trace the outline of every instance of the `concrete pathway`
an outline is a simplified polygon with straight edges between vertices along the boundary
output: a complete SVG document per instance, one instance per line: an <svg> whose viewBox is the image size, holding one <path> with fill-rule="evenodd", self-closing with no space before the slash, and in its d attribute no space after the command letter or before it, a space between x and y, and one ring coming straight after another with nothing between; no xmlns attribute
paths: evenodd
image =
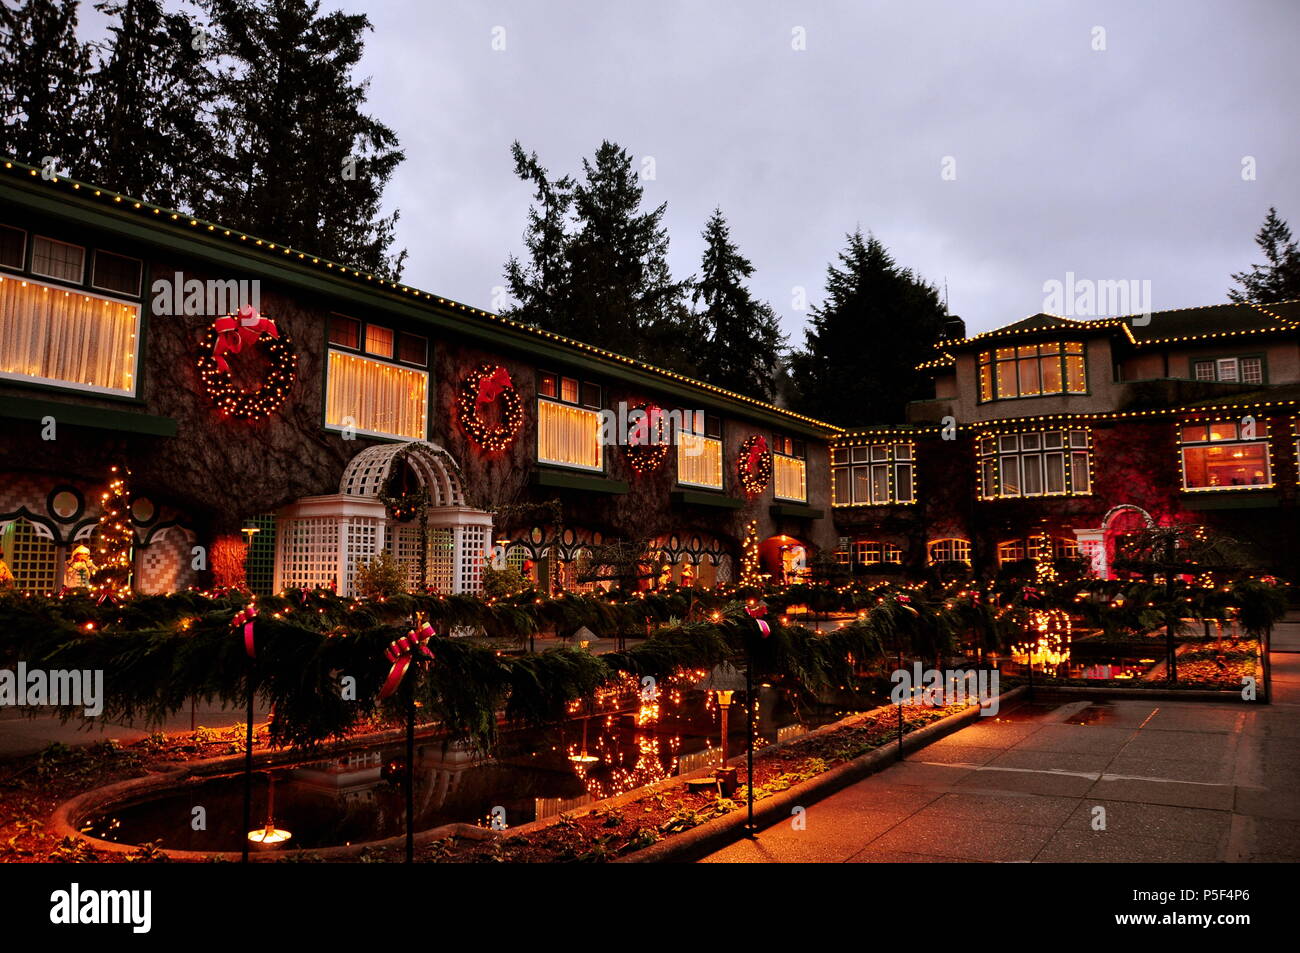
<svg viewBox="0 0 1300 953"><path fill-rule="evenodd" d="M1300 622L1279 625L1272 653L1274 704L1257 706L1172 701L1040 699L980 721L827 799L806 806L803 831L787 820L710 855L701 862L1237 862L1300 861L1300 650Z"/></svg>

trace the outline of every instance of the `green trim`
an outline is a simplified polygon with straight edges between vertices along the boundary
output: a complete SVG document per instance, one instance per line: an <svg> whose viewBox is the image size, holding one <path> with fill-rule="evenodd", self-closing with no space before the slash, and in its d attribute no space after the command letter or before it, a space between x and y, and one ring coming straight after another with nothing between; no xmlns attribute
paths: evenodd
<svg viewBox="0 0 1300 953"><path fill-rule="evenodd" d="M532 482L537 486L576 490L593 493L626 494L629 490L629 484L625 481L596 476L586 476L538 467L533 473Z"/></svg>
<svg viewBox="0 0 1300 953"><path fill-rule="evenodd" d="M448 335L504 349L539 365L555 362L618 381L650 388L664 396L679 398L732 416L793 430L803 436L823 438L842 431L835 425L804 421L773 407L757 406L711 390L700 382L629 360L617 360L603 355L595 348L555 336L553 340L522 327L514 327L498 316L430 295L403 294L340 274L323 274L307 261L300 263L295 254L279 259L252 254L222 235L195 231L189 225L174 225L168 212L146 221L134 209L105 207L79 193L50 193L47 184L35 192L23 179L0 180L0 202L73 223L83 228L99 229L165 252L169 261L189 256L245 274L331 298L323 309L349 311L342 302L350 303L368 316L378 311L435 328ZM84 183L82 187L92 193L95 187Z"/></svg>
<svg viewBox="0 0 1300 953"><path fill-rule="evenodd" d="M1279 494L1271 491L1229 490L1227 491L1210 491L1203 495L1197 495L1196 491L1183 491L1182 502L1187 508L1193 510L1243 509L1265 509L1278 508L1280 504Z"/></svg>
<svg viewBox="0 0 1300 953"><path fill-rule="evenodd" d="M177 435L177 422L171 418L60 402L11 397L0 397L0 417L39 421L48 415L61 424L127 432L154 436L173 437Z"/></svg>
<svg viewBox="0 0 1300 953"><path fill-rule="evenodd" d="M741 500L718 493L688 490L674 490L669 493L671 501L678 504L711 507L733 510L742 508L744 504Z"/></svg>
<svg viewBox="0 0 1300 953"><path fill-rule="evenodd" d="M820 519L824 517L824 510L805 505L791 504L774 504L769 507L772 517L777 518Z"/></svg>

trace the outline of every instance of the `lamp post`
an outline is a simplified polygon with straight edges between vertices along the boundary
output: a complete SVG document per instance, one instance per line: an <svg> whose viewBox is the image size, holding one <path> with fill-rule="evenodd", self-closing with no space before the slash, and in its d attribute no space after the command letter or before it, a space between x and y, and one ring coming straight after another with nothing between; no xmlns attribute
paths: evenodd
<svg viewBox="0 0 1300 953"><path fill-rule="evenodd" d="M720 741L720 763L715 773L722 796L728 797L735 792L737 786L736 769L728 766L729 711L735 690L725 689L716 689L715 693L720 711L721 730Z"/></svg>

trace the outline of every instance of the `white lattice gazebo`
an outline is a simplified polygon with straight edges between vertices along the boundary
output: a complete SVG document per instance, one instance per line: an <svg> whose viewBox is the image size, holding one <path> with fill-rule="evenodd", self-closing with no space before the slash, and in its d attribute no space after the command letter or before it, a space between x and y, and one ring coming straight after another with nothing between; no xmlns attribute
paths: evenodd
<svg viewBox="0 0 1300 953"><path fill-rule="evenodd" d="M355 596L356 570L386 548L409 570L408 585L419 587L421 574L419 564L421 524L416 520L404 522L390 519L381 495L396 466L405 465L428 496L428 543L424 576L435 590L444 593L478 592L481 588L482 567L491 545L492 515L466 506L458 465L444 449L426 441L373 446L359 452L346 467L337 494L302 498L277 512L275 588L334 586L341 595Z"/></svg>

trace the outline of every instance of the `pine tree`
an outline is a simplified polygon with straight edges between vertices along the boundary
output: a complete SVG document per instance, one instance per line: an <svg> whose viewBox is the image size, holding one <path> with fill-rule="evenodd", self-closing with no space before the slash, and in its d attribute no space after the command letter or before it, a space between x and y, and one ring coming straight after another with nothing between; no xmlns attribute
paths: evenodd
<svg viewBox="0 0 1300 953"><path fill-rule="evenodd" d="M77 38L77 0L27 0L19 6L0 5L0 153L33 165L44 166L46 157L55 158L54 171L81 176L87 129L87 83L90 66L90 52Z"/></svg>
<svg viewBox="0 0 1300 953"><path fill-rule="evenodd" d="M337 12L321 15L318 0L202 0L214 30L209 54L222 60L216 74L216 124L229 151L217 168L217 186L206 217L390 277L399 278L406 252L390 255L397 214L380 218L383 189L403 157L393 130L364 112L369 83L352 77L364 49L363 34L372 28L368 16Z"/></svg>
<svg viewBox="0 0 1300 953"><path fill-rule="evenodd" d="M164 207L194 210L205 205L216 160L214 135L209 114L214 93L204 51L195 48L195 26L186 15L165 12L159 0L113 0L95 5L97 10L116 19L109 29L112 39L99 47L98 67L91 78L91 130L85 178Z"/></svg>
<svg viewBox="0 0 1300 953"><path fill-rule="evenodd" d="M859 230L848 237L848 246L839 256L839 266L828 266L826 300L812 312L804 349L791 356L791 373L796 392L796 409L817 418L849 426L903 421L906 402L924 397L926 380L914 367L933 356L933 347L940 338L945 315L937 289L907 270L899 268L881 242L871 235L865 241Z"/></svg>
<svg viewBox="0 0 1300 953"><path fill-rule="evenodd" d="M703 309L697 313L705 335L697 359L698 374L706 381L746 395L769 401L775 397L775 374L785 342L772 307L752 298L744 282L753 275L753 266L731 241L729 229L720 209L715 209L702 234L706 243L700 276L693 284L692 300L697 307L703 302Z"/></svg>
<svg viewBox="0 0 1300 953"><path fill-rule="evenodd" d="M515 143L516 174L535 185L539 206L531 209L525 239L530 259L524 264L513 257L506 265L506 277L517 304L506 314L582 341L679 370L688 363L692 347L683 344L693 325L685 300L687 283L673 281L667 262L669 239L662 222L666 205L642 212L643 191L628 152L605 140L592 159L583 159L583 180L554 179Z"/></svg>
<svg viewBox="0 0 1300 953"><path fill-rule="evenodd" d="M1230 289L1228 295L1232 302L1270 303L1300 298L1300 251L1286 222L1278 216L1276 208L1270 207L1264 223L1257 234L1256 243L1264 253L1267 265L1252 264L1248 272L1233 273L1232 278L1243 287Z"/></svg>
<svg viewBox="0 0 1300 953"><path fill-rule="evenodd" d="M129 489L130 472L127 468L114 465L110 471L108 487L101 495L101 513L96 531L94 564L98 567L92 579L95 593L101 596L122 596L130 592L133 563L134 534L131 525Z"/></svg>

